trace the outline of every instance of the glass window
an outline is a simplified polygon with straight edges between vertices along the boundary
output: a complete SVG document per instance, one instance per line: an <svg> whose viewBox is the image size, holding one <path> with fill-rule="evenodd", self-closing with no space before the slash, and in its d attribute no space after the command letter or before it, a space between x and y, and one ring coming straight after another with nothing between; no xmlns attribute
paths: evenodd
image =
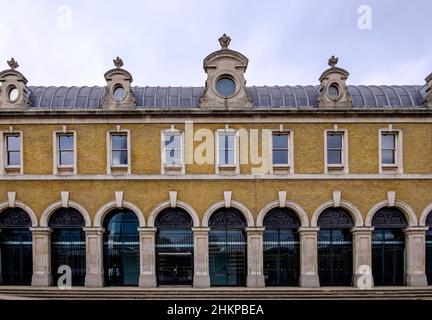
<svg viewBox="0 0 432 320"><path fill-rule="evenodd" d="M121 86L119 86L114 89L114 98L117 102L121 102L125 97L125 89Z"/></svg>
<svg viewBox="0 0 432 320"><path fill-rule="evenodd" d="M112 165L114 166L123 165L127 165L128 163L128 151L127 134L112 134L111 137L111 145L112 161Z"/></svg>
<svg viewBox="0 0 432 320"><path fill-rule="evenodd" d="M13 86L9 91L9 99L11 102L15 102L18 98L19 94L19 92L17 88Z"/></svg>
<svg viewBox="0 0 432 320"><path fill-rule="evenodd" d="M339 89L337 85L335 84L331 84L333 85L330 85L328 90L329 94L329 95L331 98L335 98L339 97Z"/></svg>
<svg viewBox="0 0 432 320"><path fill-rule="evenodd" d="M381 137L381 146L382 164L396 164L396 134L392 133L383 133Z"/></svg>
<svg viewBox="0 0 432 320"><path fill-rule="evenodd" d="M272 136L272 158L273 164L289 164L289 135L285 133L286 134L280 133L274 133Z"/></svg>
<svg viewBox="0 0 432 320"><path fill-rule="evenodd" d="M73 134L60 134L58 137L58 149L59 155L58 159L60 167L61 166L70 166L74 164L74 138Z"/></svg>
<svg viewBox="0 0 432 320"><path fill-rule="evenodd" d="M20 139L20 135L18 134L9 134L5 136L6 144L6 165L9 166L20 166L21 164L21 152Z"/></svg>
<svg viewBox="0 0 432 320"><path fill-rule="evenodd" d="M236 85L234 81L230 78L228 77L224 77L217 80L216 85L216 89L219 94L225 97L229 97L229 96L233 95L236 89Z"/></svg>
<svg viewBox="0 0 432 320"><path fill-rule="evenodd" d="M219 164L222 165L233 165L236 163L235 156L235 141L236 137L235 133L220 133L218 138L219 140Z"/></svg>
<svg viewBox="0 0 432 320"><path fill-rule="evenodd" d="M327 164L334 165L341 165L343 162L343 134L341 133L327 133Z"/></svg>
<svg viewBox="0 0 432 320"><path fill-rule="evenodd" d="M165 148L165 163L168 164L180 164L182 163L181 148L181 139L182 137L180 133L165 133L165 138L164 142Z"/></svg>

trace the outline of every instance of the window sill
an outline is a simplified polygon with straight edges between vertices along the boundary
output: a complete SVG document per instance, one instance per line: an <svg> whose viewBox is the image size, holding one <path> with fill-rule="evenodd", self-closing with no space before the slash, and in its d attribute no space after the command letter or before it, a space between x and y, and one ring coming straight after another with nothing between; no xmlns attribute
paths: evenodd
<svg viewBox="0 0 432 320"><path fill-rule="evenodd" d="M381 168L382 173L385 174L394 174L401 173L399 167L396 165L382 165Z"/></svg>
<svg viewBox="0 0 432 320"><path fill-rule="evenodd" d="M167 174L181 174L183 170L183 166L180 164L165 164L164 167L164 173Z"/></svg>
<svg viewBox="0 0 432 320"><path fill-rule="evenodd" d="M272 168L273 174L291 174L290 165L286 164L273 164Z"/></svg>
<svg viewBox="0 0 432 320"><path fill-rule="evenodd" d="M111 174L128 174L129 170L129 166L112 166L111 169Z"/></svg>
<svg viewBox="0 0 432 320"><path fill-rule="evenodd" d="M338 165L330 165L332 166L327 166L327 173L330 174L346 174L348 173L344 166Z"/></svg>
<svg viewBox="0 0 432 320"><path fill-rule="evenodd" d="M237 167L238 166L229 164L225 164L223 165L218 165L219 174L224 175L233 175L237 174Z"/></svg>
<svg viewBox="0 0 432 320"><path fill-rule="evenodd" d="M4 169L6 175L20 175L21 173L21 167L17 166L8 166L10 167L5 167L5 171Z"/></svg>
<svg viewBox="0 0 432 320"><path fill-rule="evenodd" d="M57 174L60 175L73 175L75 172L75 168L72 166L61 166L57 167Z"/></svg>

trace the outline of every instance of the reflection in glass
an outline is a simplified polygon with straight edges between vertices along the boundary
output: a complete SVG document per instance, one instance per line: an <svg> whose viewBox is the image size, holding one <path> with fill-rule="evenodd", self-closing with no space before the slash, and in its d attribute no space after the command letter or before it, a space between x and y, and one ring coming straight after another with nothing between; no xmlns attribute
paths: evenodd
<svg viewBox="0 0 432 320"><path fill-rule="evenodd" d="M229 97L229 96L233 95L236 89L236 85L234 81L231 79L227 77L223 77L225 78L220 78L216 83L216 89L219 94L225 97Z"/></svg>

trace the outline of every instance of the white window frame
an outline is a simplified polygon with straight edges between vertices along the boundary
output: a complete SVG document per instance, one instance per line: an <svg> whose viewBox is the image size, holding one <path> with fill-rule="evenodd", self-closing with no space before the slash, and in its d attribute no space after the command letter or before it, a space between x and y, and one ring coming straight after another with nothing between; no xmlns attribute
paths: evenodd
<svg viewBox="0 0 432 320"><path fill-rule="evenodd" d="M215 159L216 159L215 164L215 168L216 174L222 174L220 175L227 174L240 174L240 169L239 162L240 164L239 153L239 133L237 130L228 128L229 129L217 129L215 137L216 142L215 145L215 154L216 152ZM219 136L222 134L234 134L235 139L234 140L234 164L219 164L220 161L219 156Z"/></svg>
<svg viewBox="0 0 432 320"><path fill-rule="evenodd" d="M107 139L106 143L107 147L107 174L131 174L131 161L132 163L131 154L131 135L129 129L123 129L119 130L111 130L107 131L106 139ZM127 139L127 147L128 163L124 165L112 165L112 151L111 136L113 135L126 135Z"/></svg>
<svg viewBox="0 0 432 320"><path fill-rule="evenodd" d="M348 133L347 129L332 128L334 129L329 129L325 130L324 135L324 174L349 174L349 156ZM342 149L341 164L328 164L328 155L327 136L330 134L342 134Z"/></svg>
<svg viewBox="0 0 432 320"><path fill-rule="evenodd" d="M53 134L53 174L56 175L70 174L77 175L77 135L75 130L68 130L66 131L54 131ZM72 133L73 137L73 142L74 146L73 153L73 165L60 165L59 160L60 162L59 137L61 135L67 135Z"/></svg>
<svg viewBox="0 0 432 320"><path fill-rule="evenodd" d="M17 131L13 130L11 131L0 131L1 137L0 142L0 146L2 153L0 159L1 175L23 175L24 171L24 167L23 146L23 131ZM6 136L10 135L19 135L20 139L20 166L12 165L7 165L7 153L6 146L7 148L6 137Z"/></svg>
<svg viewBox="0 0 432 320"><path fill-rule="evenodd" d="M161 174L185 174L184 148L184 132L177 129L172 128L165 130L161 130ZM167 134L171 134L178 135L180 136L181 164L166 164L165 136Z"/></svg>
<svg viewBox="0 0 432 320"><path fill-rule="evenodd" d="M383 129L379 129L378 136L378 150L379 172L381 174L385 173L394 174L403 174L403 137L401 129L394 129L390 127ZM395 135L395 164L382 164L382 136L385 134L391 134Z"/></svg>
<svg viewBox="0 0 432 320"><path fill-rule="evenodd" d="M294 134L292 130L286 129L283 130L277 129L270 130L269 145L270 174L294 174L294 140L293 136ZM282 134L288 136L288 164L273 164L273 134Z"/></svg>

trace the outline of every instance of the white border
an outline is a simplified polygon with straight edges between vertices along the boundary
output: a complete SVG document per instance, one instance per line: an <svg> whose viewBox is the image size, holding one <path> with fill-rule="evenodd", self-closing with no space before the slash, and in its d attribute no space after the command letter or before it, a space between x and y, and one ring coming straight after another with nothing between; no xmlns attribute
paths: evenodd
<svg viewBox="0 0 432 320"><path fill-rule="evenodd" d="M378 156L379 174L386 174L386 169L395 169L399 175L403 173L403 137L401 129L394 129L389 126L389 128L383 128L378 130ZM382 165L382 134L386 133L396 134L395 142L396 146L395 155L395 165Z"/></svg>
<svg viewBox="0 0 432 320"><path fill-rule="evenodd" d="M23 175L24 173L24 153L23 140L24 138L23 131L19 130L3 130L5 131L0 131L1 138L0 139L0 148L1 152L0 161L0 166L1 174L4 175L8 175L8 168L13 169L19 169L19 175ZM7 162L6 146L5 137L5 136L9 134L19 134L20 136L20 166L6 166ZM13 175L12 173L9 175Z"/></svg>
<svg viewBox="0 0 432 320"><path fill-rule="evenodd" d="M67 169L72 168L73 174L76 175L77 173L77 146L78 148L77 139L77 135L76 130L65 130L67 131L55 130L57 131L53 131L53 175L57 175L65 169L65 173ZM59 163L59 135L61 135L62 134L72 134L73 136L73 144L74 142L73 151L73 165L71 166L60 166Z"/></svg>
<svg viewBox="0 0 432 320"><path fill-rule="evenodd" d="M334 129L326 129L324 132L324 174L349 174L349 156L348 133L348 129L332 128ZM327 135L330 133L342 134L342 164L332 165L327 163ZM333 168L334 172L331 172Z"/></svg>
<svg viewBox="0 0 432 320"><path fill-rule="evenodd" d="M106 137L107 155L107 174L115 174L118 172L113 172L112 168L116 169L120 169L118 170L125 169L125 170L129 176L131 173L131 161L132 163L131 154L131 134L129 129L122 129L118 130L108 130L107 133ZM111 135L114 134L124 134L125 132L127 136L127 140L128 164L126 165L113 166L111 162L111 153L112 149L111 142Z"/></svg>

